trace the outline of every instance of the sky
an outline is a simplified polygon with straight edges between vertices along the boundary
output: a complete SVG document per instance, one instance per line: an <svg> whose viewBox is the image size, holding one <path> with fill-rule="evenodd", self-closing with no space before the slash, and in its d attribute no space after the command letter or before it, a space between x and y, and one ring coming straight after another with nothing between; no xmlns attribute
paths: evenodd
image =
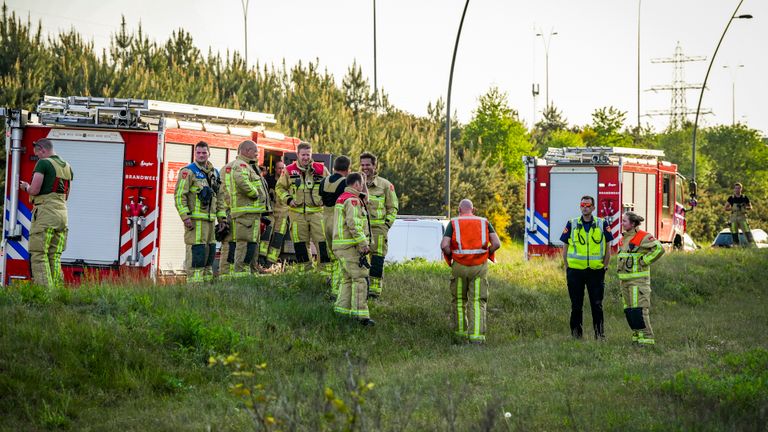
<svg viewBox="0 0 768 432"><path fill-rule="evenodd" d="M456 59L451 104L463 124L471 119L479 98L494 85L508 94L510 105L528 126L540 118L547 91L545 39L534 34L557 32L548 41L549 98L571 124L588 125L593 110L610 105L627 112L627 124L637 124L638 8L640 12L640 122L661 130L670 122L667 116L646 116L647 112L670 109L671 92L649 92L651 86L672 84L673 65L652 63L651 59L672 57L678 41L687 56L705 56L708 60L685 63L685 81L695 84L703 82L709 60L739 0L470 0ZM316 60L340 81L355 60L373 85L373 0L250 0L248 10L248 58L250 64L291 64ZM9 9L36 22L41 21L44 32L51 34L74 27L100 49L107 46L123 15L131 29L141 23L146 35L163 43L178 27L189 31L202 51L244 50L243 11L241 0L152 0L115 1L111 0L6 0ZM446 96L452 55L464 0L380 0L376 1L378 83L394 106L417 115L426 115L428 104ZM730 124L734 118L768 135L768 57L763 50L768 39L768 0L744 0L738 14L752 14L755 18L734 20L724 39L711 72L701 108L714 111L699 120L702 125ZM695 110L700 91L687 91L687 107ZM534 104L531 87L538 82L540 93Z"/></svg>

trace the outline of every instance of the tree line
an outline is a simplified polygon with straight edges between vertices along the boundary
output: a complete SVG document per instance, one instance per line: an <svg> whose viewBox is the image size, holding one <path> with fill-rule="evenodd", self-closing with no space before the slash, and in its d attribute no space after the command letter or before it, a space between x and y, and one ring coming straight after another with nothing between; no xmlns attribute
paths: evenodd
<svg viewBox="0 0 768 432"><path fill-rule="evenodd" d="M131 31L123 18L106 49L99 52L74 29L44 38L41 25L19 18L3 4L0 26L0 106L33 109L42 95L76 95L152 99L274 113L281 131L313 143L318 151L355 156L366 150L379 155L381 174L397 186L402 214L443 215L444 173L445 104L441 98L427 106L427 116L416 116L391 105L385 92L374 93L360 66L353 62L340 82L323 67L319 61L248 66L239 52L201 52L187 31L179 28L162 44L145 35L140 25ZM591 125L570 125L556 106L546 107L542 120L528 128L508 102L507 94L494 87L478 99L478 104L468 124L452 123L451 207L455 209L461 197L470 197L482 214L490 218L501 233L519 238L524 230L524 172L522 155L541 155L549 147L588 145L641 147L666 150L668 160L678 163L684 176L690 173L690 127L657 133L649 128L631 129L625 125L626 113L610 106L595 110ZM695 238L710 239L728 221L722 207L734 181L745 182L746 193L755 201L754 221L765 226L768 214L763 205L768 195L768 150L758 131L741 124L733 126L717 126L701 130L700 151L697 156L700 202L698 209L689 216L689 228ZM1 164L5 166L4 149Z"/></svg>

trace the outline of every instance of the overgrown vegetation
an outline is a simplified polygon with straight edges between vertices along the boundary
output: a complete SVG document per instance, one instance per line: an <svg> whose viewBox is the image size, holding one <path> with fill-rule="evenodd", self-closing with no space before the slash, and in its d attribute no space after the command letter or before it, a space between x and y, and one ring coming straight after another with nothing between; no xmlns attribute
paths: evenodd
<svg viewBox="0 0 768 432"><path fill-rule="evenodd" d="M418 262L388 266L384 296L370 305L378 326L370 329L335 316L319 276L295 272L203 286L86 286L47 293L31 286L14 286L0 292L0 429L7 430L304 430L597 430L611 429L763 430L768 421L768 384L765 377L768 323L764 311L768 303L766 250L712 250L666 256L653 268L654 290L652 318L659 343L655 348L641 349L631 346L614 273L609 272L605 305L608 342L574 341L568 337L568 300L559 260L522 261L519 247L507 246L491 271L488 344L480 347L452 342L447 266Z"/></svg>
<svg viewBox="0 0 768 432"><path fill-rule="evenodd" d="M138 26L133 32L124 20L117 26L108 49L100 53L74 29L44 39L40 26L19 18L4 5L0 25L0 105L32 110L42 94L145 98L275 113L281 131L314 143L318 151L354 155L369 149L380 156L381 174L396 184L403 214L443 214L445 104L441 99L429 104L426 117L414 116L391 105L383 91L377 101L359 66L354 63L340 80L323 70L320 61L292 64L246 66L239 52L225 53L201 52L184 28L178 30L165 42L156 42ZM478 99L478 105L468 125L451 124L454 145L452 159L452 209L462 197L471 197L478 209L492 220L498 230L519 238L524 231L522 155L541 155L547 148L578 145L647 147L666 150L668 160L679 164L681 173L690 177L691 127L657 133L649 128L631 129L626 125L626 113L615 107L597 107L590 125L570 125L563 113L553 106L546 107L541 121L532 126L523 124L503 91L493 87ZM688 229L699 242L708 243L727 222L728 215L721 210L735 180L745 183L745 192L756 204L752 217L754 227L768 226L768 150L760 132L741 124L701 129L697 159L700 201L698 210L690 214ZM0 166L4 166L4 155L0 154Z"/></svg>

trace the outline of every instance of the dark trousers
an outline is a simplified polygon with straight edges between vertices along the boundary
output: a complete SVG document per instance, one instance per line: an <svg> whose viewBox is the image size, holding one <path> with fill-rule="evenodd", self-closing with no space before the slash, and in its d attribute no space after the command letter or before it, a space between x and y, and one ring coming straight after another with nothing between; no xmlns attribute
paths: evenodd
<svg viewBox="0 0 768 432"><path fill-rule="evenodd" d="M596 270L590 269L575 269L567 268L567 280L568 290L571 302L570 328L573 336L579 338L583 336L582 324L583 320L582 314L585 285L589 297L594 331L596 339L604 337L604 322L602 304L604 293L604 283L605 269L600 269Z"/></svg>

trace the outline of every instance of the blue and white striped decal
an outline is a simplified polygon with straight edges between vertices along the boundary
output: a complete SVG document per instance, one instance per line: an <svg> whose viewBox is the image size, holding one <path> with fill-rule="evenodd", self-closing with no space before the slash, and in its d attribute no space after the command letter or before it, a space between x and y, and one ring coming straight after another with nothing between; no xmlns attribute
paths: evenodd
<svg viewBox="0 0 768 432"><path fill-rule="evenodd" d="M5 254L8 259L25 260L29 260L29 235L32 215L30 209L25 206L23 202L19 202L18 209L18 220L22 227L22 236L21 240L8 240L6 244ZM7 207L5 211L4 224L5 230L4 235L7 239L9 225L10 213ZM10 201L10 197L6 197L6 204Z"/></svg>
<svg viewBox="0 0 768 432"><path fill-rule="evenodd" d="M540 213L534 211L537 230L536 232L529 231L527 228L530 222L530 210L526 208L526 227L529 244L534 245L548 245L549 241L548 230L549 230L548 221L544 219Z"/></svg>

